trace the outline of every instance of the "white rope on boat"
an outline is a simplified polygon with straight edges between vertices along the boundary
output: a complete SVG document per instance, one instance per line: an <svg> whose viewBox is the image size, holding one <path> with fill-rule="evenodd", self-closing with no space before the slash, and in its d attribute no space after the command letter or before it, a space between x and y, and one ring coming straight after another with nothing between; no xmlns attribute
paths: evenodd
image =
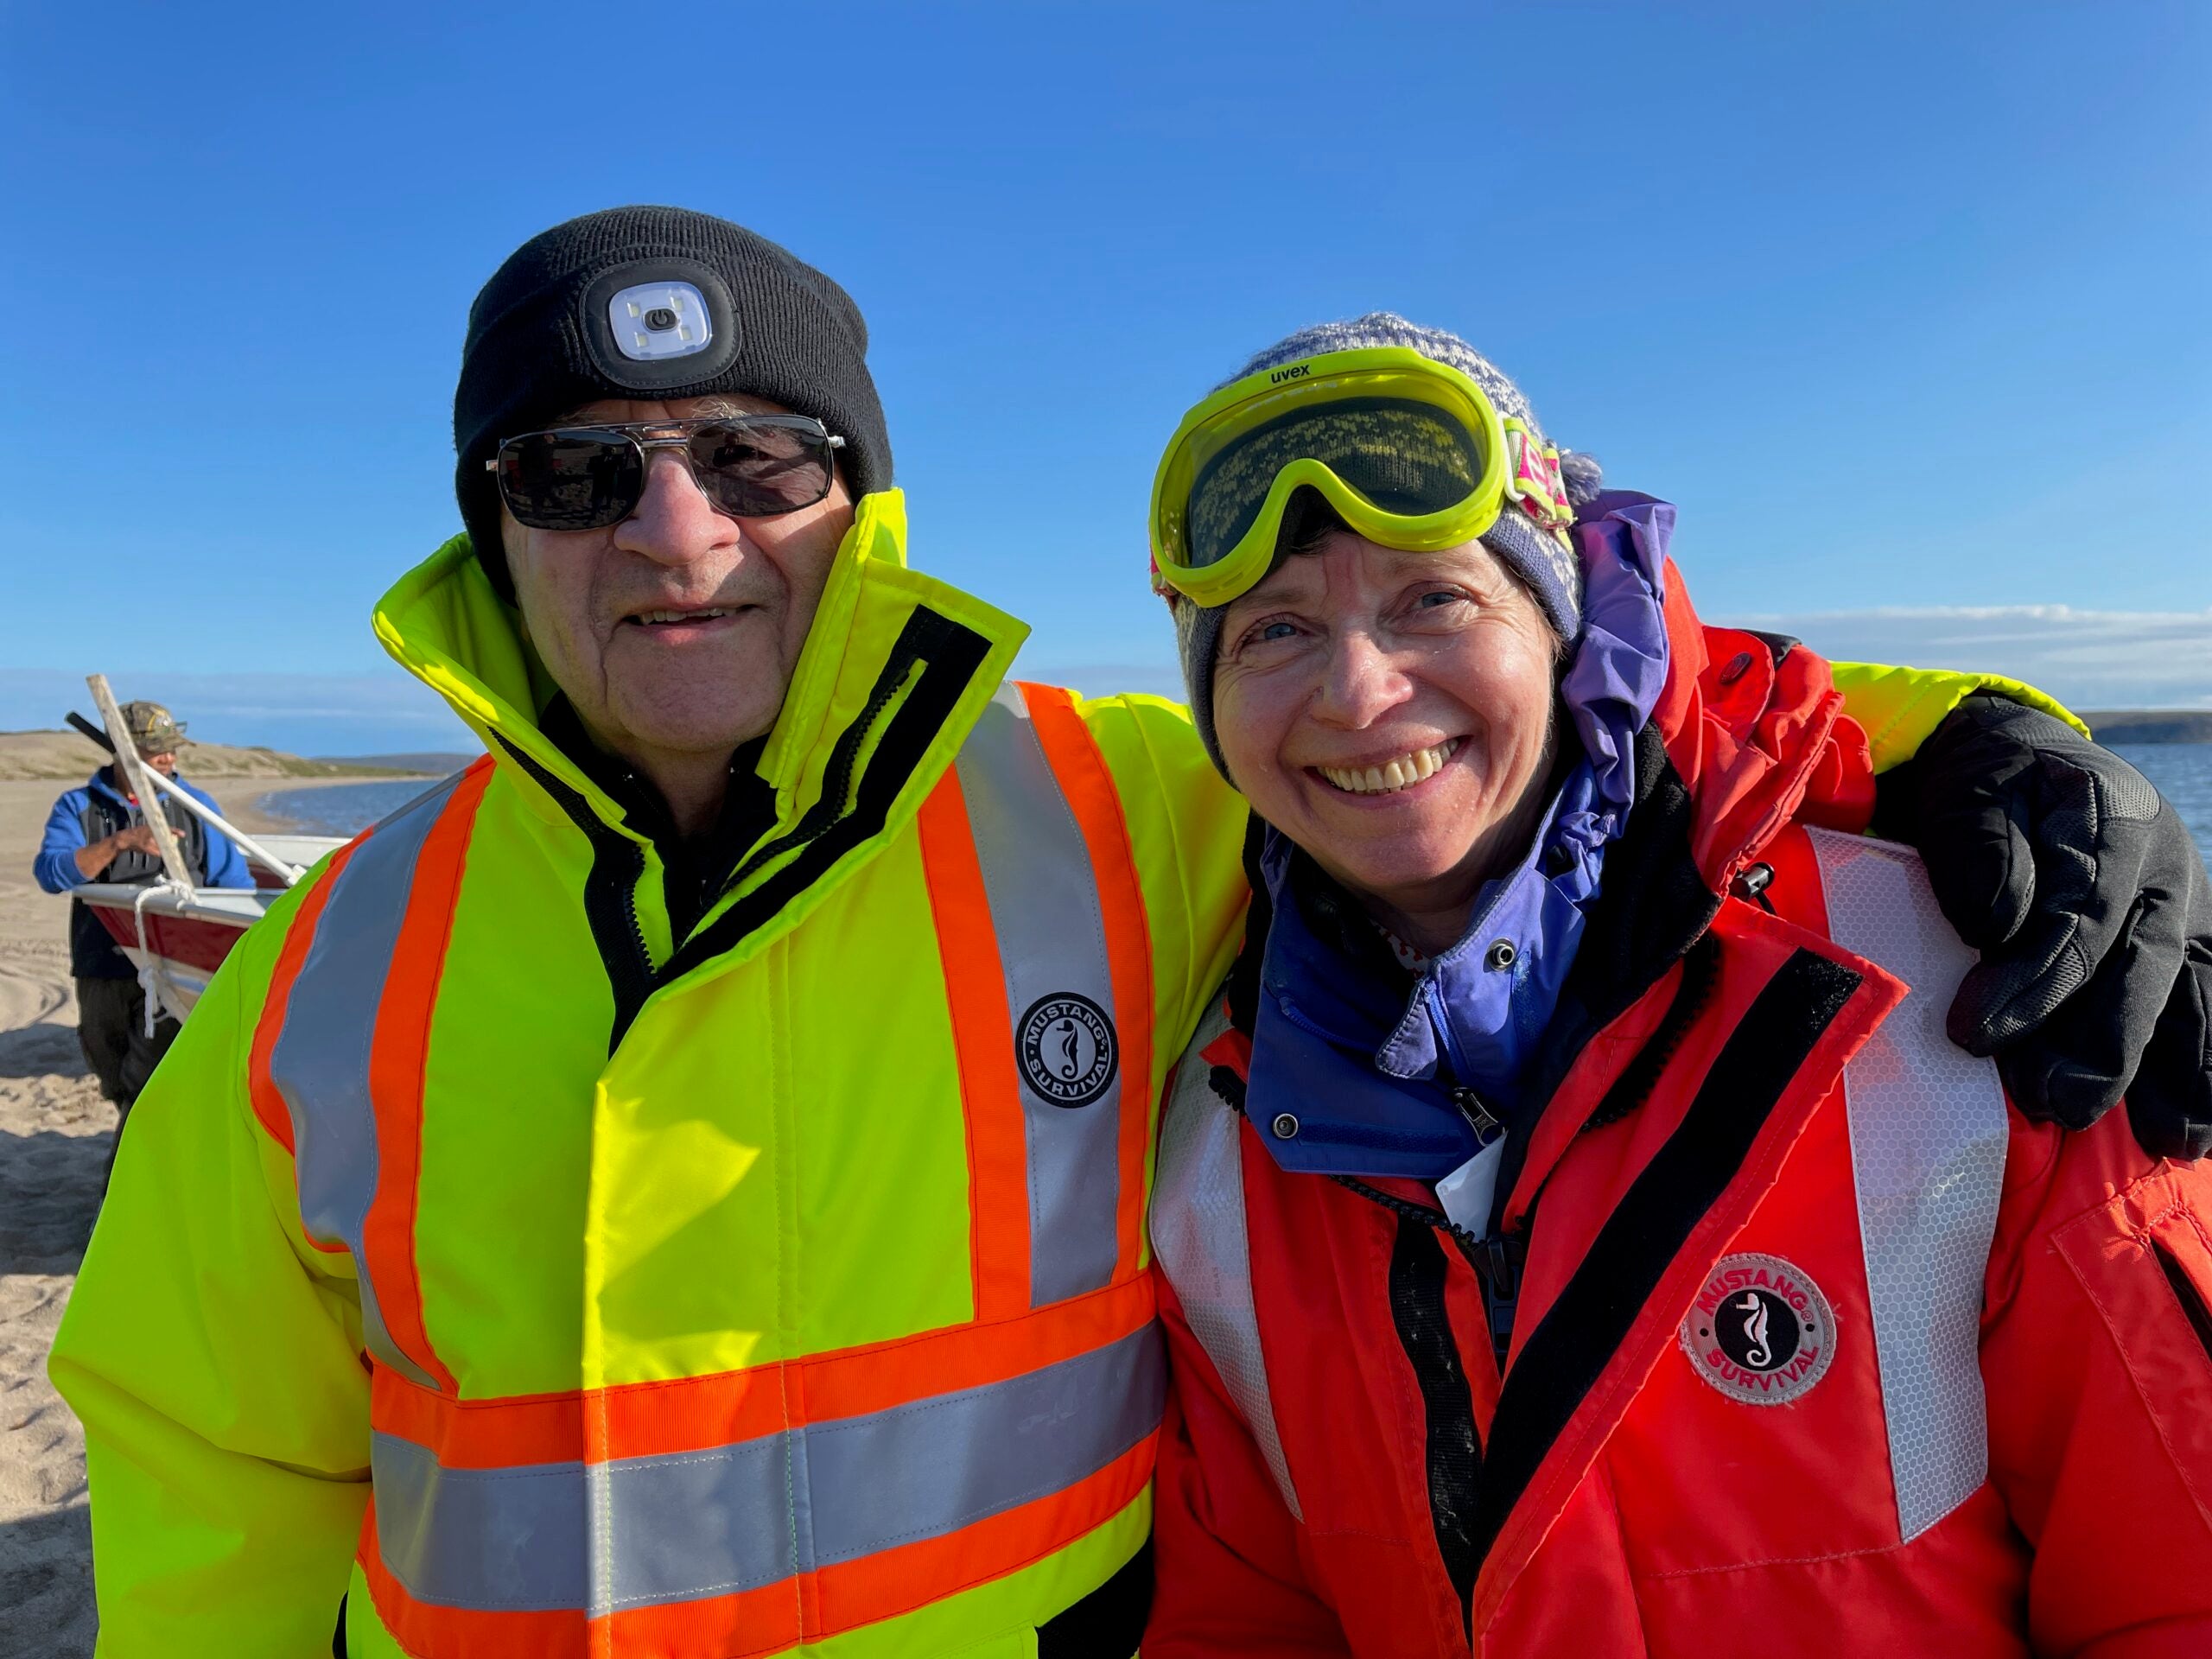
<svg viewBox="0 0 2212 1659"><path fill-rule="evenodd" d="M143 885L134 898L132 907L135 930L140 957L138 976L143 1003L143 1034L149 1041L154 1038L159 1009L165 1008L181 1023L188 1013L164 957L149 944L143 911L146 900L158 893L180 891L176 884L164 878ZM181 890L188 899L194 889L187 886Z"/></svg>

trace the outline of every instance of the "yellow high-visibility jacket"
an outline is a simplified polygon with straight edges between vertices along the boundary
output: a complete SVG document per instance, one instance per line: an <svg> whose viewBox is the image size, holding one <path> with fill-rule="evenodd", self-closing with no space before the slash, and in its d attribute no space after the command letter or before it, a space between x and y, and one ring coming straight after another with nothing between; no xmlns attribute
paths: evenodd
<svg viewBox="0 0 2212 1659"><path fill-rule="evenodd" d="M1128 1655L1142 1623L1160 1357L1143 1224L1155 1100L1236 943L1244 815L1172 703L1001 684L1026 629L991 607L905 567L901 502L890 492L861 502L759 770L777 792L778 822L689 937L671 938L655 847L536 727L551 690L461 538L388 594L375 620L387 647L484 735L490 756L355 841L283 899L231 956L140 1102L52 1361L53 1378L86 1425L103 1655L323 1656L343 1610L346 1651L365 1656ZM1863 670L1838 679L1872 695L1887 760L1904 755L1980 677Z"/></svg>

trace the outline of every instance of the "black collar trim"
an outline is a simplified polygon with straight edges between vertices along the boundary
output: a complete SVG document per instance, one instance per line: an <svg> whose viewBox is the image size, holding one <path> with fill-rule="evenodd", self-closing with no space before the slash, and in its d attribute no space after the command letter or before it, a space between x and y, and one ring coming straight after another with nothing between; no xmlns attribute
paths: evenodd
<svg viewBox="0 0 2212 1659"><path fill-rule="evenodd" d="M917 606L897 639L861 712L838 737L827 766L821 797L791 832L757 849L730 879L732 887L790 852L798 855L679 948L658 977L664 984L728 950L772 920L790 901L821 879L842 857L883 830L890 811L990 654L987 637L925 606ZM887 707L912 676L913 683L881 735L865 772L853 781L860 752Z"/></svg>
<svg viewBox="0 0 2212 1659"><path fill-rule="evenodd" d="M1802 947L1787 960L1758 995L1714 1060L1681 1122L1637 1178L1506 1375L1492 1425L1471 1529L1478 1559L1486 1558L1510 1514L1696 1226L1736 1178L1763 1128L1816 1045L1864 982L1860 973Z"/></svg>
<svg viewBox="0 0 2212 1659"><path fill-rule="evenodd" d="M990 653L987 638L924 605L910 615L860 715L841 733L832 750L821 798L791 833L758 849L731 877L724 890L785 853L798 852L782 869L679 947L664 967L654 970L635 916L635 886L644 871L644 848L603 821L581 794L501 736L500 747L539 784L592 842L594 856L582 894L587 918L611 982L615 1003L607 1050L612 1053L652 992L734 945L765 925L852 849L881 830L895 802ZM914 683L890 721L855 789L853 776L861 747L909 677Z"/></svg>

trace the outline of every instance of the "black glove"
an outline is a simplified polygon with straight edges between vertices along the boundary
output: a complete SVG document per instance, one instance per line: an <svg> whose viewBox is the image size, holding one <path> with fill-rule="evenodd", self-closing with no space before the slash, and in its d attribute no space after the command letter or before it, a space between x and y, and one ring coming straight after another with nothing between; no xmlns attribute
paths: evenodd
<svg viewBox="0 0 2212 1659"><path fill-rule="evenodd" d="M2212 880L2178 815L2138 771L2057 719L1991 694L1967 697L1910 761L1878 780L1876 830L1918 849L1944 916L1982 959L1963 981L1948 1015L1950 1039L1975 1056L1993 1056L2012 1101L2028 1116L2079 1129L2094 1122L2126 1094L2136 1138L2153 1155L2196 1159L2212 1149Z"/></svg>

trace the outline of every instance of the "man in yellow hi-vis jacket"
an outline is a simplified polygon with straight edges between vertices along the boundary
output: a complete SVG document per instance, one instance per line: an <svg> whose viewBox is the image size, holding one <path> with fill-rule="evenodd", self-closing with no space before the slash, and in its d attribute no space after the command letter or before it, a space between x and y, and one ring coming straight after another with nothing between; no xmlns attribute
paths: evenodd
<svg viewBox="0 0 2212 1659"><path fill-rule="evenodd" d="M1128 1656L1149 1602L1150 1478L1163 1383L1143 1220L1154 1100L1236 943L1244 817L1173 705L1001 683L1026 630L993 607L912 569L859 313L830 280L737 226L674 209L621 209L556 226L506 262L474 308L455 409L461 504L470 529L397 582L374 619L385 646L484 736L488 756L337 853L243 941L143 1097L53 1360L54 1379L86 1425L105 1654L320 1656ZM1891 747L1904 753L1980 680L1891 675L1848 683L1891 700Z"/></svg>

